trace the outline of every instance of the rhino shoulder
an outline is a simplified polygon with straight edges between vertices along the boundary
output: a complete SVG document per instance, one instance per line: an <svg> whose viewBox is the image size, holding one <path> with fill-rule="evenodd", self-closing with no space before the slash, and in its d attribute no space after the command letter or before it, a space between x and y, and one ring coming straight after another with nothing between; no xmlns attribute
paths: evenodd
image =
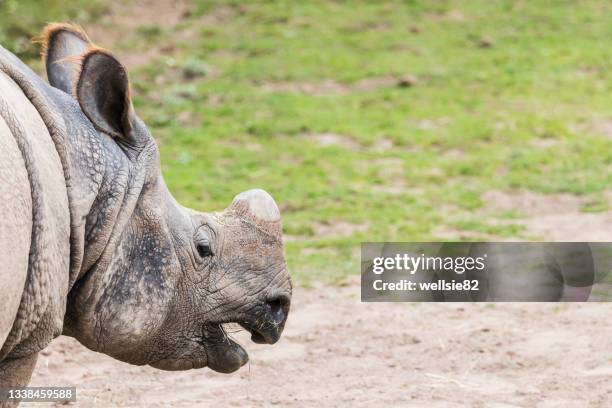
<svg viewBox="0 0 612 408"><path fill-rule="evenodd" d="M1 318L0 335L1 342L0 361L7 356L18 357L36 352L61 333L68 285L70 222L66 182L61 161L55 145L39 112L23 90L28 84L19 83L28 79L8 69L9 65L5 64L0 71L0 141L8 147L0 150L3 178L13 178L13 183L4 184L0 191L0 202L11 202L0 224L0 262L4 265L11 265L11 287L2 289L14 291L8 304L10 311ZM16 303L13 297L20 299L16 312L12 313ZM11 330L6 334L6 327L12 319ZM27 256L27 268L24 272L25 258ZM14 185L19 179L19 186Z"/></svg>

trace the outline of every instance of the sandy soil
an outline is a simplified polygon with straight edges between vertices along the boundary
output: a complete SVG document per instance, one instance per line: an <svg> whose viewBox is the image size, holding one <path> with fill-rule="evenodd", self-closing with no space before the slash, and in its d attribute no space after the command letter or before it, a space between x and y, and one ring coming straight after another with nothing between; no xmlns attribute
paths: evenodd
<svg viewBox="0 0 612 408"><path fill-rule="evenodd" d="M78 407L109 406L156 407L167 406L238 406L261 407L273 406L294 407L330 406L475 407L609 407L612 403L612 325L609 320L612 310L611 304L367 304L359 302L359 286L352 285L341 288L296 289L293 309L282 340L274 346L252 344L243 336L238 335L249 351L252 362L233 375L218 374L206 369L181 372L165 372L146 367L134 367L87 350L71 339L63 337L56 339L41 357L31 385L78 386Z"/></svg>
<svg viewBox="0 0 612 408"><path fill-rule="evenodd" d="M252 361L233 375L222 375L206 369L181 372L165 372L146 367L134 367L86 349L70 338L60 337L41 355L31 386L77 386L79 407L127 406L132 407L191 406L292 407L333 406L367 407L371 406L432 407L612 407L612 303L552 304L367 304L359 302L359 287L356 281L347 286L338 288L295 289L291 314L283 337L276 346L252 345L245 333L235 335L248 349ZM581 212L579 198L567 195L553 197L524 193L506 194L491 192L488 202L503 203L502 211L513 210L523 215L529 233L554 240L591 240L612 241L612 213L586 214Z"/></svg>
<svg viewBox="0 0 612 408"><path fill-rule="evenodd" d="M552 194L544 194L527 191L517 191L509 192L491 191L484 194L485 207L482 211L487 218L494 218L497 213L511 211L522 217L515 221L525 225L526 235L539 239L554 241L605 242L612 242L612 211L594 212L594 213L582 211L582 207L589 203L587 198L566 193ZM608 191L604 196L608 206L612 205L612 191Z"/></svg>

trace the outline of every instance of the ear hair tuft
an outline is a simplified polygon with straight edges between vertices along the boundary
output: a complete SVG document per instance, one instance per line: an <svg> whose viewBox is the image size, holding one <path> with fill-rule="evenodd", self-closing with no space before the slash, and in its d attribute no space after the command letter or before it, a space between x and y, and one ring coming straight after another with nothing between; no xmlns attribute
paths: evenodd
<svg viewBox="0 0 612 408"><path fill-rule="evenodd" d="M57 34L63 31L69 32L77 36L92 47L94 46L93 44L84 30L80 25L68 23L50 23L45 26L40 36L32 39L33 43L41 43L41 54L42 60L46 63L49 45L53 37Z"/></svg>

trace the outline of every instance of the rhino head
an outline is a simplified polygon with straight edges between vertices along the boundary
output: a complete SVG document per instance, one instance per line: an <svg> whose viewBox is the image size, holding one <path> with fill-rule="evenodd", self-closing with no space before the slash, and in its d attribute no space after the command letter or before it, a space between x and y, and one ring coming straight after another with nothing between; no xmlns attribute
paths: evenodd
<svg viewBox="0 0 612 408"><path fill-rule="evenodd" d="M212 213L203 213L183 207L170 194L161 174L158 148L148 129L133 109L127 70L112 54L93 45L81 29L65 25L55 25L47 28L44 58L50 84L72 97L80 109L70 117L73 144L88 144L82 158L74 157L72 165L86 175L84 183L94 186L95 198L84 205L76 193L72 205L88 208L82 216L83 246L79 260L80 268L68 295L64 333L76 338L87 347L132 364L147 364L161 369L176 370L207 367L220 372L234 372L249 360L246 351L227 335L227 324L236 324L249 331L254 342L274 344L279 338L288 315L291 296L291 284L283 253L281 220L278 207L270 195L263 190L255 189L238 194L224 211ZM74 190L80 189L78 179L72 181Z"/></svg>

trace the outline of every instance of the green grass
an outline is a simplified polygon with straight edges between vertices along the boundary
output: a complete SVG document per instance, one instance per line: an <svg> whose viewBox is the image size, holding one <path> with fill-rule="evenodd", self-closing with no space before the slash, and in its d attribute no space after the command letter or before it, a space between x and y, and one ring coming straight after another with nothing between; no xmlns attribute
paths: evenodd
<svg viewBox="0 0 612 408"><path fill-rule="evenodd" d="M599 133L590 123L612 120L612 79L608 73L612 57L612 3L604 1L409 1L384 3L359 1L253 2L241 7L235 2L198 2L175 28L155 27L145 20L131 28L140 40L127 45L136 51L166 43L174 48L132 71L138 111L161 144L164 177L178 201L203 211L225 208L237 192L259 186L273 194L283 213L288 263L298 283L339 282L359 270L358 248L360 241L435 240L437 231L446 229L503 237L522 237L522 227L508 223L496 223L481 214L482 195L485 191L523 189L546 193L567 192L589 197L583 211L608 211L605 194L612 180L612 136ZM338 144L322 145L313 134L337 134ZM392 79L410 75L411 86L395 86ZM379 85L363 85L364 80L378 79ZM295 84L317 92L295 91ZM205 16L220 15L216 21Z"/></svg>
<svg viewBox="0 0 612 408"><path fill-rule="evenodd" d="M31 41L39 36L45 24L50 22L69 21L75 21L84 24L90 21L105 9L102 2L98 0L73 0L69 1L53 0L38 1L34 0L0 0L0 44L12 51L25 61L37 68L41 66L38 58L40 51L39 46Z"/></svg>

